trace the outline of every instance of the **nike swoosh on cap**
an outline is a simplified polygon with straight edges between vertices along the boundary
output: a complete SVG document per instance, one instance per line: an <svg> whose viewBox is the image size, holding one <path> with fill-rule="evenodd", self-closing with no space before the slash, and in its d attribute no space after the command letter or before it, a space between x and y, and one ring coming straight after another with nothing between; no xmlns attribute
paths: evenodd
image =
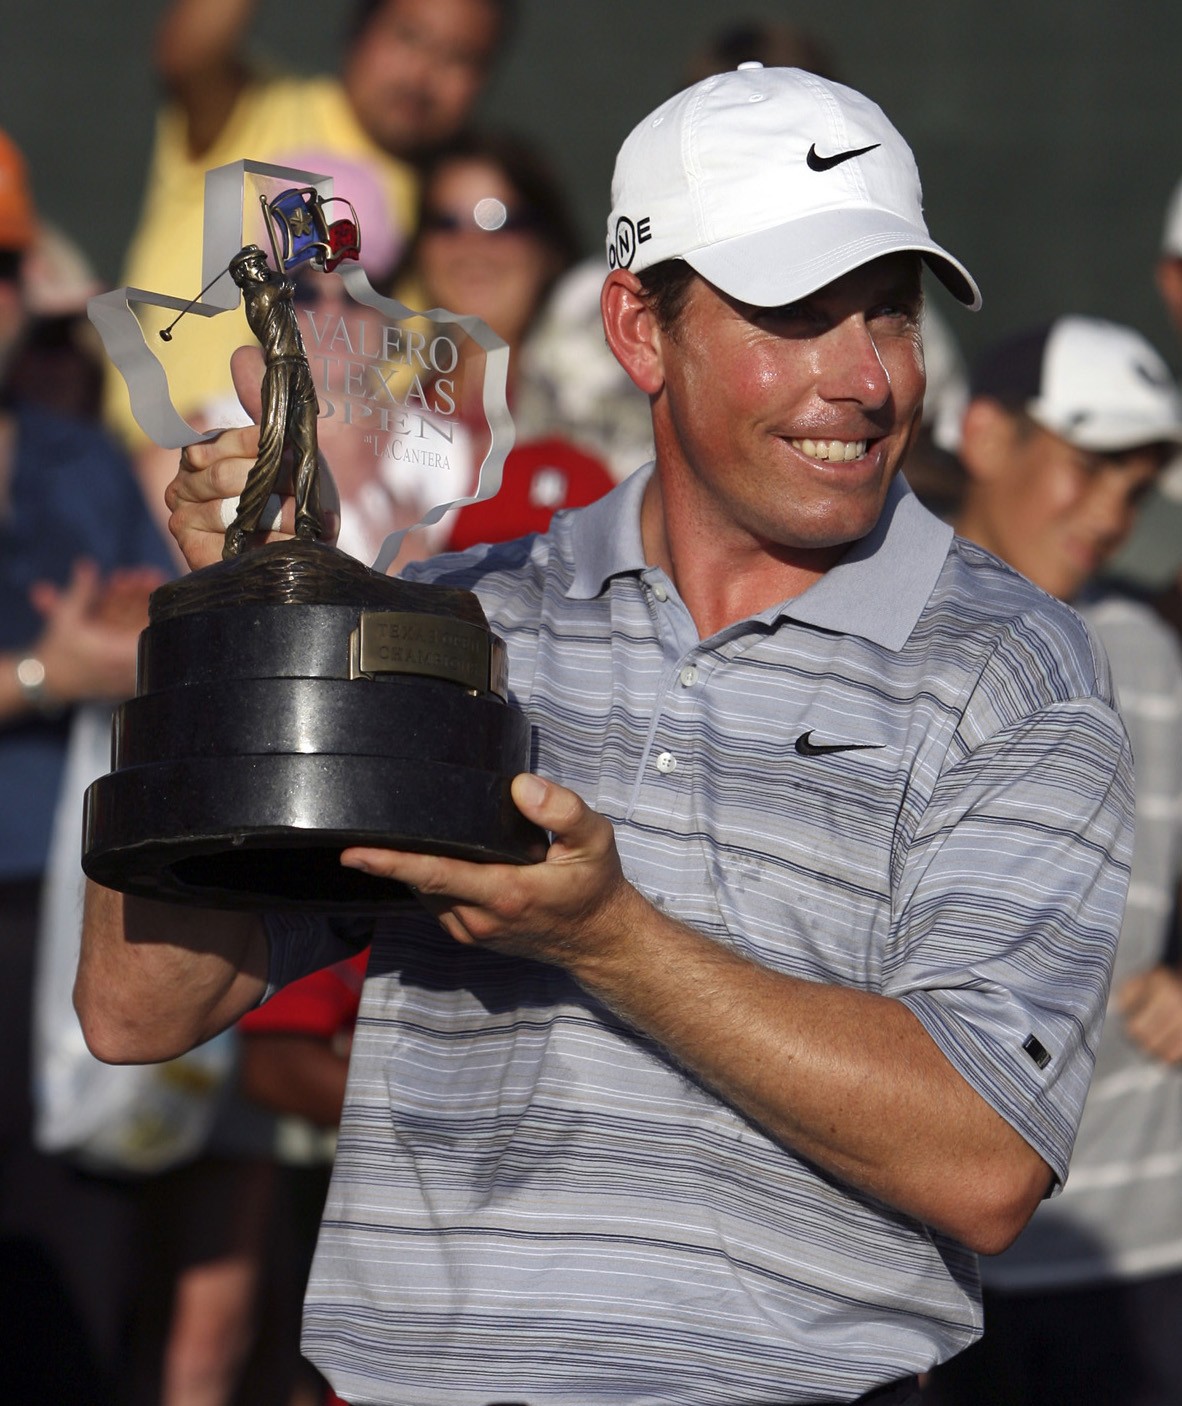
<svg viewBox="0 0 1182 1406"><path fill-rule="evenodd" d="M882 143L875 143L862 148L839 152L829 156L822 156L818 154L814 143L810 148L806 157L806 162L810 169L817 172L823 172L831 169L849 160L869 152L879 147Z"/></svg>
<svg viewBox="0 0 1182 1406"><path fill-rule="evenodd" d="M814 757L855 750L879 749L884 744L860 744L856 743L816 744L811 741L812 729L797 737L794 744L796 752L801 756Z"/></svg>

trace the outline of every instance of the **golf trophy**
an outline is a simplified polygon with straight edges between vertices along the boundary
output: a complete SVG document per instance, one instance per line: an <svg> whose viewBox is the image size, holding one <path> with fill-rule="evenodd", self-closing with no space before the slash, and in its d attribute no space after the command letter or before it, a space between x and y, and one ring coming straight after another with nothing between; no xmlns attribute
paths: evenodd
<svg viewBox="0 0 1182 1406"><path fill-rule="evenodd" d="M444 488L415 524L429 527L451 508L494 494L513 435L504 395L508 349L479 319L436 309L422 314L375 292L358 258L361 234L355 212L324 175L243 160L207 173L202 291L194 300L127 287L92 299L89 314L126 381L137 422L162 447L182 448L216 432L195 429L174 407L173 384L184 367L185 318L245 317L244 338L259 342L264 360L258 457L228 522L222 560L157 589L140 642L136 696L115 711L111 771L90 785L84 804L83 869L100 884L137 895L223 909L371 910L410 898L403 885L339 865L340 850L349 845L383 845L486 861L527 863L544 857L546 836L517 812L510 795L511 777L530 766L530 724L508 701L506 656L475 595L464 589L404 581L386 574L404 531L389 536L372 567L323 540L318 424L329 426L343 462L431 473ZM274 489L289 480L295 503L295 538L259 544L275 511Z"/></svg>

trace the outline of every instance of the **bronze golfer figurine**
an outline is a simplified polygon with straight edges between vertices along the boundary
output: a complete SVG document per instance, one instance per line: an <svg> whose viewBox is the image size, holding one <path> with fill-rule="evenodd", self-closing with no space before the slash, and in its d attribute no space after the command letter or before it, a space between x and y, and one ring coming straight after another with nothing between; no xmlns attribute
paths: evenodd
<svg viewBox="0 0 1182 1406"><path fill-rule="evenodd" d="M275 489L285 446L290 443L294 451L293 486L296 508L295 532L302 539L318 539L323 531L319 503L319 476L317 442L317 396L297 321L293 298L293 280L271 270L263 248L253 244L245 246L229 263L229 272L243 294L246 319L266 355L262 388L262 413L258 454L240 498L236 515L226 531L222 558L229 559L240 554L247 534L256 530L268 499Z"/></svg>

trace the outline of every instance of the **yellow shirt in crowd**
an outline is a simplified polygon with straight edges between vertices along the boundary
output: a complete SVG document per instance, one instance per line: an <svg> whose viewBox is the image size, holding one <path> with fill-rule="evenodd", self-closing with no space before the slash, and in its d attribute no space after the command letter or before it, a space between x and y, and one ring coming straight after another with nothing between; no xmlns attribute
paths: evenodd
<svg viewBox="0 0 1182 1406"><path fill-rule="evenodd" d="M277 76L254 79L243 92L216 143L195 160L188 152L184 115L176 105L168 105L159 114L143 212L128 253L123 281L129 286L189 298L201 289L204 183L206 170L241 159L278 163L318 151L367 165L381 184L394 227L405 234L413 229L417 206L417 182L411 167L378 148L360 127L337 78ZM167 368L174 406L187 418L233 393L228 362L235 347L253 342L241 308L212 318L186 317L168 348ZM112 370L108 380L104 412L109 426L133 451L146 444L145 436L133 418L123 378ZM149 338L176 315L166 309L145 309L140 314Z"/></svg>

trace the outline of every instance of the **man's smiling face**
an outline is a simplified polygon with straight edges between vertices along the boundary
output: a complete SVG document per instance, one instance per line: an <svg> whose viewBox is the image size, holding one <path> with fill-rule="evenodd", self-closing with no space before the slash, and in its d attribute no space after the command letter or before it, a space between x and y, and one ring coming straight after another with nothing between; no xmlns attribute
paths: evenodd
<svg viewBox="0 0 1182 1406"><path fill-rule="evenodd" d="M920 323L922 301L919 256L900 254L881 257L786 307L759 308L733 300L698 277L678 318L661 337L663 384L656 403L657 448L662 472L675 474L696 503L701 521L719 532L778 551L814 553L833 560L874 526L920 419L925 382Z"/></svg>

